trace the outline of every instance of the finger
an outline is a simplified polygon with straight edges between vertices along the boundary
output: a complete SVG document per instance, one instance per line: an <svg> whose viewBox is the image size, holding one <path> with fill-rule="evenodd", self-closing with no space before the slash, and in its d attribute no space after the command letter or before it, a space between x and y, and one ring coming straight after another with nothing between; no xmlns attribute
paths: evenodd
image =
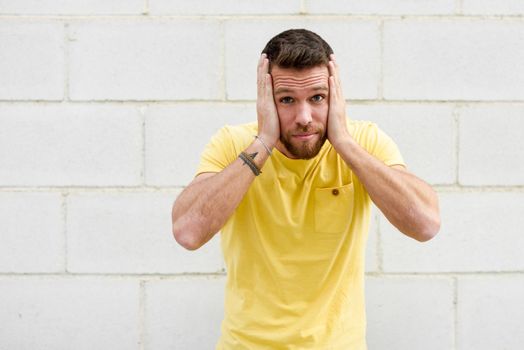
<svg viewBox="0 0 524 350"><path fill-rule="evenodd" d="M340 86L340 72L338 63L334 54L331 54L329 57L331 62L333 63L333 71L332 75L335 76L338 83Z"/></svg>
<svg viewBox="0 0 524 350"><path fill-rule="evenodd" d="M265 75L264 82L264 94L266 101L272 101L273 98L272 79L271 75L266 73Z"/></svg>
<svg viewBox="0 0 524 350"><path fill-rule="evenodd" d="M257 80L259 83L264 79L262 79L264 72L264 63L266 59L266 54L261 54L261 55L258 62L257 69Z"/></svg>
<svg viewBox="0 0 524 350"><path fill-rule="evenodd" d="M259 71L260 69L261 68L264 61L264 59L268 56L264 53L262 53L259 59L257 68L258 68Z"/></svg>
<svg viewBox="0 0 524 350"><path fill-rule="evenodd" d="M334 76L330 76L329 79L330 97L330 104L333 104L337 102L339 96L338 95L338 91L336 81Z"/></svg>

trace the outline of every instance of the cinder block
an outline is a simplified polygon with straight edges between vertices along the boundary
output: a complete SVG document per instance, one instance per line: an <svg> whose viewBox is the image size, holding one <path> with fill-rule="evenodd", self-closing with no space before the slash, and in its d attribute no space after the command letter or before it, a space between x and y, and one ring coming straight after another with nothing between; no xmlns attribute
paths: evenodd
<svg viewBox="0 0 524 350"><path fill-rule="evenodd" d="M175 100L198 99L218 99L222 97L221 85L222 73L221 30L218 21L204 20L178 20L144 21L114 20L110 22L78 22L70 25L70 97L74 100Z"/></svg>
<svg viewBox="0 0 524 350"><path fill-rule="evenodd" d="M468 350L513 349L520 349L524 343L524 333L521 326L524 322L524 305L521 300L524 293L524 277L521 273L516 275L460 277L458 281L457 330L457 349Z"/></svg>
<svg viewBox="0 0 524 350"><path fill-rule="evenodd" d="M398 277L368 277L366 283L367 324L368 324L367 339L369 349L380 350L415 349L436 350L453 349L454 317L453 292L453 284L452 279L424 277L410 278Z"/></svg>
<svg viewBox="0 0 524 350"><path fill-rule="evenodd" d="M374 21L352 20L338 20L334 19L324 20L239 20L227 22L225 31L226 53L226 66L227 98L234 100L256 100L256 69L260 54L268 41L276 35L285 30L293 28L304 28L314 31L325 39L335 52L340 68L344 94L346 98L359 99L372 99L377 97L380 67L380 52L378 22Z"/></svg>
<svg viewBox="0 0 524 350"><path fill-rule="evenodd" d="M162 15L166 14L173 15L225 15L270 14L282 15L285 14L298 14L300 11L300 0L290 0L286 1L272 0L262 2L255 0L246 0L242 1L234 0L224 0L220 1L208 0L201 0L189 2L182 0L149 0L149 5L150 13L156 15Z"/></svg>
<svg viewBox="0 0 524 350"><path fill-rule="evenodd" d="M137 282L131 281L85 278L87 279L35 278L13 279L2 277L0 281L0 325L0 337L3 349L50 349L63 350L76 349L80 350L103 349L140 349L139 340L139 286Z"/></svg>
<svg viewBox="0 0 524 350"><path fill-rule="evenodd" d="M459 130L460 128L459 182L464 185L498 185L503 186L524 185L524 150L522 138L522 132L524 128L524 107L519 105L491 105L489 106L476 106L464 108L460 111Z"/></svg>
<svg viewBox="0 0 524 350"><path fill-rule="evenodd" d="M521 63L524 52L524 41L522 37L524 23L515 21L483 20L432 20L428 21L412 20L385 21L384 28L384 95L385 99L405 100L524 100L524 67Z"/></svg>
<svg viewBox="0 0 524 350"><path fill-rule="evenodd" d="M0 75L1 79L0 90L0 99L5 100L62 100L64 95L64 25L59 22L45 21L29 22L9 20L3 20L0 24Z"/></svg>
<svg viewBox="0 0 524 350"><path fill-rule="evenodd" d="M169 106L156 106L148 108L145 113L146 117L146 183L150 185L163 186L188 184L193 178L197 169L202 151L216 131L226 124L231 125L253 122L257 120L255 104L212 104L200 103L198 104L180 104Z"/></svg>
<svg viewBox="0 0 524 350"><path fill-rule="evenodd" d="M455 0L439 0L435 1L427 0L423 1L411 0L371 0L365 1L351 0L347 1L331 0L306 0L306 9L309 14L374 14L397 15L424 15L447 14L452 14L455 9Z"/></svg>
<svg viewBox="0 0 524 350"><path fill-rule="evenodd" d="M220 328L224 313L224 299L225 277L209 278L198 278L157 281L147 282L146 287L145 341L144 350L191 349L214 349L220 335Z"/></svg>
<svg viewBox="0 0 524 350"><path fill-rule="evenodd" d="M196 251L187 251L176 242L172 234L171 212L173 203L176 197L174 193L163 194L157 193L85 193L68 196L67 210L68 271L83 273L178 273L221 272L223 268L223 261L219 245L219 234L203 247Z"/></svg>
<svg viewBox="0 0 524 350"><path fill-rule="evenodd" d="M130 186L140 184L142 165L142 119L136 108L118 106L52 105L1 105L0 113L0 184L4 186L60 186L83 185L89 186L112 185Z"/></svg>
<svg viewBox="0 0 524 350"><path fill-rule="evenodd" d="M524 14L524 3L520 0L499 0L495 1L491 0L463 0L462 8L464 14L471 14L494 15L519 15Z"/></svg>
<svg viewBox="0 0 524 350"><path fill-rule="evenodd" d="M379 272L379 257L378 255L380 252L378 248L379 241L378 218L378 214L379 210L374 206L372 206L372 211L370 220L370 224L366 249L365 264L365 271L368 273Z"/></svg>
<svg viewBox="0 0 524 350"><path fill-rule="evenodd" d="M35 193L13 192L2 192L0 196L0 271L6 273L12 272L21 273L48 272L57 272L64 271L65 253L65 242L61 195L57 193Z"/></svg>
<svg viewBox="0 0 524 350"><path fill-rule="evenodd" d="M456 182L456 132L454 124L453 106L448 105L392 104L370 105L349 104L348 117L355 120L370 120L374 122L392 138L400 149L409 170L419 177L431 184L451 184Z"/></svg>
<svg viewBox="0 0 524 350"><path fill-rule="evenodd" d="M100 0L78 1L35 0L20 0L16 1L0 0L0 14L7 14L52 15L82 15L109 14L113 15L120 14L139 14L143 12L144 8L144 4L143 0L116 0L108 1Z"/></svg>
<svg viewBox="0 0 524 350"><path fill-rule="evenodd" d="M524 193L478 192L476 193L439 193L442 225L440 233L429 242L421 243L406 236L399 232L382 216L380 224L381 234L383 241L383 251L384 271L391 272L482 272L505 271L522 271L524 267L524 257L521 250L524 245L524 238L521 228L524 224Z"/></svg>

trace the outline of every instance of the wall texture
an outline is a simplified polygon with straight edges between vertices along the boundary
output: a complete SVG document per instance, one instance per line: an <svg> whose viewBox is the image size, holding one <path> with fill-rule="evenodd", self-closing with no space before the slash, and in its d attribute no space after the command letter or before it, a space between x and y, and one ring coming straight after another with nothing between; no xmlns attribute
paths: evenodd
<svg viewBox="0 0 524 350"><path fill-rule="evenodd" d="M520 0L383 0L358 1L314 0L264 1L98 0L72 1L0 0L0 349L212 349L219 335L225 273L219 248L219 235L199 251L188 252L177 245L171 235L170 212L172 201L193 176L200 153L210 136L221 126L255 120L256 68L259 52L270 37L289 27L306 27L324 36L338 55L350 118L374 120L398 142L411 170L435 186L441 198L442 231L435 239L422 245L401 235L376 210L367 251L368 342L370 350L465 350L522 349L524 342L524 214L524 2Z"/></svg>

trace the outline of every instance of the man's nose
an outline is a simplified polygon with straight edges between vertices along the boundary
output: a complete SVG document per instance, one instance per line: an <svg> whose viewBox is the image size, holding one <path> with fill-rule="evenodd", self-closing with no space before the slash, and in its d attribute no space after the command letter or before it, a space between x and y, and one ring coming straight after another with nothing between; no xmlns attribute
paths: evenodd
<svg viewBox="0 0 524 350"><path fill-rule="evenodd" d="M312 121L311 109L309 105L306 103L302 103L297 105L297 108L295 122L301 126L305 126L311 123Z"/></svg>

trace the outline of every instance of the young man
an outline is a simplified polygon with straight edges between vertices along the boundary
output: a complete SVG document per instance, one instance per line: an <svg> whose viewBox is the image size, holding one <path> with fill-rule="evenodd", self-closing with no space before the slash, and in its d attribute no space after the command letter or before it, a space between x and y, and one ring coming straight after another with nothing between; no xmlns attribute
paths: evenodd
<svg viewBox="0 0 524 350"><path fill-rule="evenodd" d="M263 51L258 66L257 123L223 128L215 135L205 150L195 179L176 200L172 212L174 236L181 245L190 250L199 248L221 230L221 243L227 269L225 317L217 349L365 349L364 254L372 201L401 232L419 241L429 240L438 232L440 224L437 196L430 186L407 171L395 143L372 123L348 120L335 57L329 45L315 33L305 30L288 30L271 39Z"/></svg>

